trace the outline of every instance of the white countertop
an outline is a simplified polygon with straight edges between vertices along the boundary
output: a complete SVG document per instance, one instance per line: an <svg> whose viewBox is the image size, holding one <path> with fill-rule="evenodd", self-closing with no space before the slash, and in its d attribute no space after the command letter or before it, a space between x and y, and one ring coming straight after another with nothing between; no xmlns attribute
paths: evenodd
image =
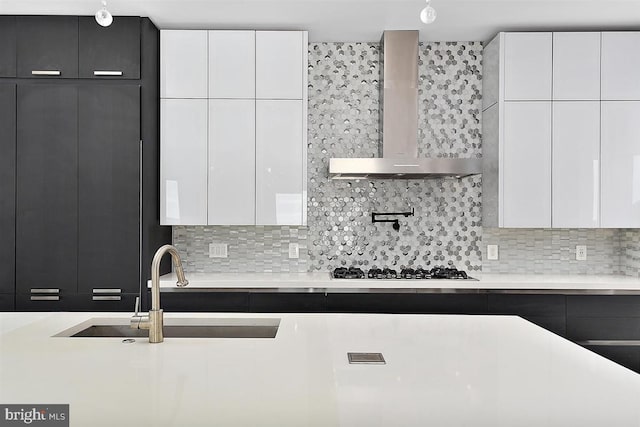
<svg viewBox="0 0 640 427"><path fill-rule="evenodd" d="M0 313L0 324L11 323L0 335L0 403L69 403L71 426L228 426L322 426L387 427L391 426L584 427L609 425L619 427L640 427L640 376L518 317L502 316L289 314L249 315L253 318L281 318L280 328L275 339L202 339L166 338L163 344L150 344L144 339L124 345L119 338L71 338L51 336L93 317L129 318L127 314L83 313ZM387 365L348 365L346 353L350 351L383 352ZM248 316L235 314L167 314L165 318L240 318Z"/></svg>
<svg viewBox="0 0 640 427"><path fill-rule="evenodd" d="M174 273L161 276L161 289L166 290L183 290L203 288L320 288L328 289L397 288L440 289L444 288L467 289L506 289L521 290L528 289L551 290L621 290L640 291L640 278L620 275L546 275L520 274L491 274L471 273L470 275L479 280L401 280L333 279L328 272L310 273L187 273L189 284L186 288L178 288L176 284L177 279Z"/></svg>

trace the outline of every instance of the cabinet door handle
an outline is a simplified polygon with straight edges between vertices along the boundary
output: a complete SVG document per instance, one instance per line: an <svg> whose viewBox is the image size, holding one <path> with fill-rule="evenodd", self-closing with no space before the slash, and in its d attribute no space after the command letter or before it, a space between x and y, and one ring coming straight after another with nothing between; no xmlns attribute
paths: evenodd
<svg viewBox="0 0 640 427"><path fill-rule="evenodd" d="M31 74L35 76L59 76L61 75L61 71L57 70L32 70Z"/></svg>
<svg viewBox="0 0 640 427"><path fill-rule="evenodd" d="M121 71L114 71L98 70L94 70L93 72L94 76L123 76L123 72Z"/></svg>
<svg viewBox="0 0 640 427"><path fill-rule="evenodd" d="M31 288L30 292L33 294L33 293L40 294L44 293L45 294L56 294L60 293L60 290L56 288Z"/></svg>
<svg viewBox="0 0 640 427"><path fill-rule="evenodd" d="M121 301L121 297L119 296L93 296L92 299L94 301Z"/></svg>
<svg viewBox="0 0 640 427"><path fill-rule="evenodd" d="M59 301L60 299L60 297L56 295L57 296L31 296L30 299L32 301Z"/></svg>
<svg viewBox="0 0 640 427"><path fill-rule="evenodd" d="M122 292L121 289L111 288L113 289L105 288L94 288L93 290L93 294L119 294Z"/></svg>

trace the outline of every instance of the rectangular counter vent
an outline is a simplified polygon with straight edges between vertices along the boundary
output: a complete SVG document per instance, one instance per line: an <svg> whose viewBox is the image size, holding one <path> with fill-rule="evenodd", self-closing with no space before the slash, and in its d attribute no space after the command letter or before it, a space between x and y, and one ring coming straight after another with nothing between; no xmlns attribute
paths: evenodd
<svg viewBox="0 0 640 427"><path fill-rule="evenodd" d="M386 362L382 354L383 353L360 353L350 352L346 354L348 355L349 364L386 364Z"/></svg>

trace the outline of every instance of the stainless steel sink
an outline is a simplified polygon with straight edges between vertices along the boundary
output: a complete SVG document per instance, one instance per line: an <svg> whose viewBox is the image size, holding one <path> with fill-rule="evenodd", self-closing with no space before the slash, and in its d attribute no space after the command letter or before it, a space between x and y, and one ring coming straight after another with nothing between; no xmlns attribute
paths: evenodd
<svg viewBox="0 0 640 427"><path fill-rule="evenodd" d="M169 338L275 338L279 327L280 319L270 318L206 318L172 319L165 319L164 332L164 337ZM73 337L82 338L93 337L116 338L148 338L148 330L132 329L129 323L129 319L94 318L54 335L56 337Z"/></svg>

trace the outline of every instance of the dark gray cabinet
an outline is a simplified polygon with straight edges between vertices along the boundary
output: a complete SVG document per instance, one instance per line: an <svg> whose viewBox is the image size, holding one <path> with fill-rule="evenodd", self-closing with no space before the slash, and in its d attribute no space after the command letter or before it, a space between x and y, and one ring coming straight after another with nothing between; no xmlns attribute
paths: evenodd
<svg viewBox="0 0 640 427"><path fill-rule="evenodd" d="M16 77L16 18L13 16L0 16L0 77Z"/></svg>
<svg viewBox="0 0 640 427"><path fill-rule="evenodd" d="M140 89L139 85L90 85L79 87L79 118L78 122L79 148L79 180L78 203L79 214L78 267L78 293L91 294L93 289L119 289L123 292L139 292L140 262Z"/></svg>
<svg viewBox="0 0 640 427"><path fill-rule="evenodd" d="M117 16L110 27L103 27L97 24L94 17L79 17L79 78L130 79L140 79L140 17L121 17Z"/></svg>
<svg viewBox="0 0 640 427"><path fill-rule="evenodd" d="M0 295L0 310L13 309L13 295L15 291L15 185L16 127L16 86L11 84L0 84L0 154L0 215L0 236L2 236L2 243L0 247Z"/></svg>
<svg viewBox="0 0 640 427"><path fill-rule="evenodd" d="M41 78L78 78L78 17L70 16L18 16L17 21L17 76L24 78L36 77Z"/></svg>
<svg viewBox="0 0 640 427"><path fill-rule="evenodd" d="M33 293L35 289L59 289L61 299L66 294L76 292L77 287L78 209L77 199L78 185L78 91L76 87L67 85L19 85L17 92L17 145L16 268L16 288L18 293Z"/></svg>

